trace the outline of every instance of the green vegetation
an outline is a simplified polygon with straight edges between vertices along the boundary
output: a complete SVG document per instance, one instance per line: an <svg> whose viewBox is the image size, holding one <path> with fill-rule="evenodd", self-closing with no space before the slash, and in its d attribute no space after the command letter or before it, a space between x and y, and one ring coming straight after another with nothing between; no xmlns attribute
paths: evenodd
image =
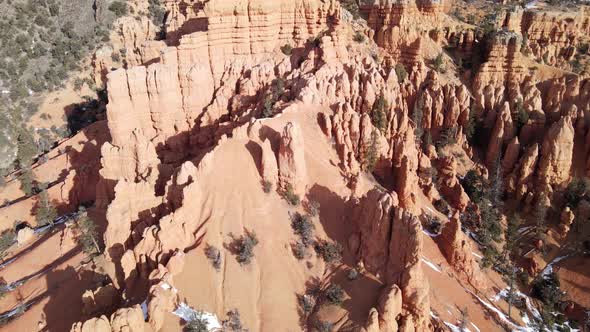
<svg viewBox="0 0 590 332"><path fill-rule="evenodd" d="M227 319L225 319L222 323L223 331L232 332L247 332L249 331L245 328L244 328L242 323L241 320L239 312L237 309L233 309L228 312L227 313Z"/></svg>
<svg viewBox="0 0 590 332"><path fill-rule="evenodd" d="M81 208L79 216L77 220L77 234L76 238L77 242L81 245L83 250L87 255L92 256L101 252L100 248L98 244L98 236L97 227L95 223L88 215L84 208Z"/></svg>
<svg viewBox="0 0 590 332"><path fill-rule="evenodd" d="M384 94L382 92L378 98L373 104L372 109L370 114L371 118L372 124L382 132L386 131L388 123L389 109L389 105L385 98Z"/></svg>
<svg viewBox="0 0 590 332"><path fill-rule="evenodd" d="M564 194L564 197L566 201L567 206L571 208L576 208L581 200L588 198L588 192L590 188L590 180L587 178L574 178L568 185L566 190Z"/></svg>
<svg viewBox="0 0 590 332"><path fill-rule="evenodd" d="M120 17L125 16L128 12L128 8L126 3L122 1L115 1L109 6L109 10L113 12L116 16L116 17Z"/></svg>
<svg viewBox="0 0 590 332"><path fill-rule="evenodd" d="M399 83L401 83L405 81L408 75L408 73L404 65L400 63L397 63L395 66L395 72Z"/></svg>
<svg viewBox="0 0 590 332"><path fill-rule="evenodd" d="M378 151L379 146L378 139L379 135L376 130L372 130L370 144L367 148L365 159L365 162L362 168L366 171L371 172L374 170L379 158Z"/></svg>
<svg viewBox="0 0 590 332"><path fill-rule="evenodd" d="M292 55L293 51L293 47L289 44L285 44L285 45L281 47L281 49L282 53L288 56Z"/></svg>
<svg viewBox="0 0 590 332"><path fill-rule="evenodd" d="M343 303L345 295L344 291L339 285L335 284L331 284L325 291L325 296L327 301L331 304L336 305L340 305Z"/></svg>
<svg viewBox="0 0 590 332"><path fill-rule="evenodd" d="M190 332L207 332L209 331L206 319L203 317L203 313L199 311L193 311L188 319L188 321L185 327L185 331Z"/></svg>
<svg viewBox="0 0 590 332"><path fill-rule="evenodd" d="M266 193L270 193L272 191L272 187L273 187L271 182L267 180L263 180L262 183L262 187L264 192Z"/></svg>
<svg viewBox="0 0 590 332"><path fill-rule="evenodd" d="M461 181L461 183L466 193L475 204L479 203L483 197L484 193L484 179L477 171L473 170L469 170Z"/></svg>
<svg viewBox="0 0 590 332"><path fill-rule="evenodd" d="M16 239L16 235L15 230L11 229L5 231L0 234L0 259L3 259L8 254L7 252L10 247L15 243Z"/></svg>
<svg viewBox="0 0 590 332"><path fill-rule="evenodd" d="M318 255L327 263L333 263L340 262L342 255L343 247L339 243L333 242L329 242L325 240L318 240L315 244L315 250Z"/></svg>
<svg viewBox="0 0 590 332"><path fill-rule="evenodd" d="M360 9L357 1L355 0L339 0L342 7L348 11L353 17L355 19L361 18L360 17Z"/></svg>
<svg viewBox="0 0 590 332"><path fill-rule="evenodd" d="M236 260L242 265L249 265L254 257L254 248L259 242L256 236L255 232L244 229L245 234L240 236L239 238L233 238L233 235L229 235L234 239L230 245L230 249L237 255Z"/></svg>
<svg viewBox="0 0 590 332"><path fill-rule="evenodd" d="M539 299L543 304L541 310L541 322L539 322L542 327L551 327L556 323L555 318L556 318L553 312L558 310L561 302L564 296L564 292L560 288L560 282L557 275L553 272L546 275L542 275L533 281L531 291L531 295Z"/></svg>
<svg viewBox="0 0 590 332"><path fill-rule="evenodd" d="M44 226L48 224L52 224L57 216L57 211L56 209L50 200L46 189L44 184L42 191L39 194L39 198L37 203L37 207L35 212L35 216L38 226Z"/></svg>
<svg viewBox="0 0 590 332"><path fill-rule="evenodd" d="M288 183L283 193L283 197L293 206L297 206L299 205L301 200L300 199L299 195L296 194L292 185Z"/></svg>
<svg viewBox="0 0 590 332"><path fill-rule="evenodd" d="M432 65L434 70L440 73L444 73L446 72L446 68L444 66L444 60L443 53L439 53L432 61Z"/></svg>
<svg viewBox="0 0 590 332"><path fill-rule="evenodd" d="M280 100L285 93L285 80L279 77L272 82L267 92L263 102L260 118L268 118L274 116L274 107L276 103Z"/></svg>
<svg viewBox="0 0 590 332"><path fill-rule="evenodd" d="M358 43L363 43L366 39L365 35L361 32L360 31L356 31L354 37L353 35L353 40Z"/></svg>
<svg viewBox="0 0 590 332"><path fill-rule="evenodd" d="M211 263L214 268L218 271L220 270L222 261L221 254L220 250L216 247L212 245L208 244L205 248L204 253L205 251L205 255Z"/></svg>
<svg viewBox="0 0 590 332"><path fill-rule="evenodd" d="M314 234L315 230L315 227L309 215L303 215L296 211L291 218L291 226L295 235L299 237L301 243L306 247L307 247L313 243Z"/></svg>
<svg viewBox="0 0 590 332"><path fill-rule="evenodd" d="M458 130L457 127L451 127L449 128L444 128L440 133L438 139L435 144L437 151L439 151L443 148L449 145L455 144L457 142L456 139L457 134Z"/></svg>

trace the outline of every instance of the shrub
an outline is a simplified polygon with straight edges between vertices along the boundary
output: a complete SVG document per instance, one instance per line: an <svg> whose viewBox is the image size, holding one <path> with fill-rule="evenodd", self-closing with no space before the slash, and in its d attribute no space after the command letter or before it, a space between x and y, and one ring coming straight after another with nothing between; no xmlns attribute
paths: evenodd
<svg viewBox="0 0 590 332"><path fill-rule="evenodd" d="M308 215L303 215L296 211L291 218L291 226L294 232L300 239L302 244L306 247L313 243L313 239L315 227Z"/></svg>
<svg viewBox="0 0 590 332"><path fill-rule="evenodd" d="M245 228L245 234L234 240L231 246L233 251L237 254L237 261L242 265L246 265L250 264L254 254L253 250L255 246L259 243L255 233L253 231L249 231Z"/></svg>
<svg viewBox="0 0 590 332"><path fill-rule="evenodd" d="M315 250L317 254L321 256L323 260L327 263L339 262L342 258L341 254L344 248L338 243L331 243L325 240L318 240L315 245Z"/></svg>
<svg viewBox="0 0 590 332"><path fill-rule="evenodd" d="M307 248L302 242L298 241L290 245L292 246L292 250L294 257L298 259L298 260L302 260L306 258L307 254Z"/></svg>
<svg viewBox="0 0 590 332"><path fill-rule="evenodd" d="M266 193L270 193L272 190L272 184L271 182L267 180L263 180L262 183L263 191Z"/></svg>
<svg viewBox="0 0 590 332"><path fill-rule="evenodd" d="M315 217L319 215L320 210L320 206L319 202L311 200L310 199L307 203L307 210L310 216Z"/></svg>
<svg viewBox="0 0 590 332"><path fill-rule="evenodd" d="M281 47L281 50L283 54L288 56L292 55L293 51L293 47L289 44L285 44L285 45Z"/></svg>
<svg viewBox="0 0 590 332"><path fill-rule="evenodd" d="M448 215L450 212L450 207L447 201L441 198L441 199L436 200L433 205L437 211L438 211L444 214L444 215Z"/></svg>
<svg viewBox="0 0 590 332"><path fill-rule="evenodd" d="M478 174L475 170L471 170L467 172L464 178L460 181L465 191L470 198L474 203L479 203L483 197L484 189L484 180L482 176Z"/></svg>
<svg viewBox="0 0 590 332"><path fill-rule="evenodd" d="M343 290L339 285L335 284L331 284L325 291L325 296L327 301L331 304L337 305L341 305L343 303L345 294Z"/></svg>
<svg viewBox="0 0 590 332"><path fill-rule="evenodd" d="M40 191L38 204L37 208L35 212L35 216L38 226L42 226L53 223L55 218L57 217L57 211L51 202L48 195L46 189Z"/></svg>
<svg viewBox="0 0 590 332"><path fill-rule="evenodd" d="M78 243L82 246L84 252L90 255L100 253L100 249L97 242L98 234L96 230L96 225L93 220L88 217L87 213L83 212L81 216L77 222L77 227L78 233L76 239Z"/></svg>
<svg viewBox="0 0 590 332"><path fill-rule="evenodd" d="M564 196L566 203L569 207L574 208L578 205L581 200L585 199L589 188L590 188L590 181L586 178L575 178L569 183L565 192Z"/></svg>
<svg viewBox="0 0 590 332"><path fill-rule="evenodd" d="M334 329L334 324L328 321L324 321L319 319L317 319L314 324L315 329L319 332L332 332Z"/></svg>
<svg viewBox="0 0 590 332"><path fill-rule="evenodd" d="M126 3L121 1L115 1L107 8L114 13L116 17L121 17L127 14L128 12L128 8Z"/></svg>
<svg viewBox="0 0 590 332"><path fill-rule="evenodd" d="M294 188L291 184L287 184L283 194L284 197L290 205L296 206L300 204L300 197L294 192Z"/></svg>
<svg viewBox="0 0 590 332"><path fill-rule="evenodd" d="M436 71L440 73L444 73L445 71L444 66L444 62L443 53L439 53L432 61L433 69Z"/></svg>
<svg viewBox="0 0 590 332"><path fill-rule="evenodd" d="M3 232L0 236L0 259L3 259L7 254L7 250L15 243L16 239L16 233L11 229Z"/></svg>
<svg viewBox="0 0 590 332"><path fill-rule="evenodd" d="M370 144L367 150L365 158L364 169L365 171L372 172L375 168L379 157L378 152L378 134L375 129L371 134L371 139Z"/></svg>
<svg viewBox="0 0 590 332"><path fill-rule="evenodd" d="M347 276L348 280L352 281L358 279L358 278L360 274L357 269L353 268L352 268L348 270Z"/></svg>
<svg viewBox="0 0 590 332"><path fill-rule="evenodd" d="M399 82L401 83L404 82L408 75L407 71L404 65L400 63L397 63L395 66L395 72Z"/></svg>
<svg viewBox="0 0 590 332"><path fill-rule="evenodd" d="M362 32L358 31L356 31L354 36L353 39L355 42L359 43L363 43L365 40L366 39L364 34Z"/></svg>
<svg viewBox="0 0 590 332"><path fill-rule="evenodd" d="M514 106L515 112L514 110L514 115L513 115L515 119L517 129L520 130L523 126L527 124L529 119L529 114L524 108L522 99L518 99L520 100L517 100Z"/></svg>
<svg viewBox="0 0 590 332"><path fill-rule="evenodd" d="M302 314L306 316L310 313L311 313L315 305L316 301L315 297L313 295L307 294L303 294L305 295L299 295L297 296L299 308Z"/></svg>
<svg viewBox="0 0 590 332"><path fill-rule="evenodd" d="M221 267L221 264L222 260L220 251L217 247L208 244L205 249L205 255L211 263L215 270L219 271Z"/></svg>
<svg viewBox="0 0 590 332"><path fill-rule="evenodd" d="M387 128L387 121L389 106L387 102L383 93L381 93L377 100L373 104L371 112L371 120L372 124L382 132L384 132Z"/></svg>
<svg viewBox="0 0 590 332"><path fill-rule="evenodd" d="M209 331L207 321L203 316L203 313L198 311L192 311L190 317L187 318L188 322L185 327L185 331L190 332L207 332Z"/></svg>
<svg viewBox="0 0 590 332"><path fill-rule="evenodd" d="M435 145L437 149L437 150L449 145L455 144L456 142L457 128L455 127L452 127L448 128L444 128L441 132L437 141Z"/></svg>
<svg viewBox="0 0 590 332"><path fill-rule="evenodd" d="M247 330L243 328L243 327L238 309L234 309L227 312L227 314L228 318L222 322L223 330L223 331L234 332L247 332Z"/></svg>
<svg viewBox="0 0 590 332"><path fill-rule="evenodd" d="M429 231L434 234L440 234L442 226L442 224L439 218L435 216L427 215L426 218L426 226Z"/></svg>
<svg viewBox="0 0 590 332"><path fill-rule="evenodd" d="M564 294L560 289L560 282L556 274L552 272L544 276L539 277L533 281L531 291L531 295L539 299L553 311L561 301L564 295Z"/></svg>

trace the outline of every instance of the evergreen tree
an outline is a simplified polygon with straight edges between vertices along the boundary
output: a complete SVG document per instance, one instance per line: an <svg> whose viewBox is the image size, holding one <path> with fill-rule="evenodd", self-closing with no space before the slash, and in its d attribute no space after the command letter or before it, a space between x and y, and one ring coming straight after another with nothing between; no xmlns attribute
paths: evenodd
<svg viewBox="0 0 590 332"><path fill-rule="evenodd" d="M545 239L545 235L547 227L545 220L547 215L547 206L545 205L546 197L546 193L541 192L538 198L532 213L533 221L534 219L536 223L535 232L535 236L537 240L544 241Z"/></svg>
<svg viewBox="0 0 590 332"><path fill-rule="evenodd" d="M79 217L77 221L77 227L78 233L76 238L78 242L82 247L84 252L90 255L100 253L100 248L98 244L97 239L98 235L96 229L96 225L92 219L88 217L87 213L84 210Z"/></svg>
<svg viewBox="0 0 590 332"><path fill-rule="evenodd" d="M383 93L381 93L377 100L374 103L372 108L371 115L372 124L382 132L384 132L387 128L387 118L389 110L389 106L387 102Z"/></svg>
<svg viewBox="0 0 590 332"><path fill-rule="evenodd" d="M27 166L21 169L21 173L19 177L20 184L21 184L20 188L25 194L27 196L33 195L36 191L34 175L30 167L31 166Z"/></svg>
<svg viewBox="0 0 590 332"><path fill-rule="evenodd" d="M52 223L57 216L57 210L53 205L50 200L46 189L45 188L40 192L37 209L35 215L38 226L44 226L48 224Z"/></svg>
<svg viewBox="0 0 590 332"><path fill-rule="evenodd" d="M33 162L34 157L37 155L37 147L33 136L27 129L21 128L18 133L17 142L17 159L18 167L22 169L30 166Z"/></svg>
<svg viewBox="0 0 590 332"><path fill-rule="evenodd" d="M414 107L414 111L412 115L412 121L414 122L415 128L415 132L416 140L420 142L423 134L422 122L423 114L423 99L419 98Z"/></svg>

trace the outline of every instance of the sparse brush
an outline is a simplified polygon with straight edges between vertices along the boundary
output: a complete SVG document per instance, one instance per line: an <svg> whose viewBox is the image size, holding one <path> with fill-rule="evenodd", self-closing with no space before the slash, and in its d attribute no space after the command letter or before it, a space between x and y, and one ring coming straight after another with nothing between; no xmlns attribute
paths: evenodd
<svg viewBox="0 0 590 332"><path fill-rule="evenodd" d="M315 250L326 263L332 263L341 261L343 248L339 243L332 243L325 240L318 240L315 245Z"/></svg>
<svg viewBox="0 0 590 332"><path fill-rule="evenodd" d="M263 180L262 185L263 191L266 193L270 193L272 190L273 186L271 182L267 180Z"/></svg>
<svg viewBox="0 0 590 332"><path fill-rule="evenodd" d="M336 284L331 284L325 291L325 296L327 301L332 304L336 305L340 305L342 304L344 300L345 294L344 290L338 285Z"/></svg>
<svg viewBox="0 0 590 332"><path fill-rule="evenodd" d="M291 184L287 184L285 189L283 193L284 198L292 205L297 207L300 203L300 197L294 192L294 188Z"/></svg>
<svg viewBox="0 0 590 332"><path fill-rule="evenodd" d="M208 244L205 249L205 254L206 256L209 260L214 268L218 271L220 270L222 261L221 254L220 250L216 247Z"/></svg>

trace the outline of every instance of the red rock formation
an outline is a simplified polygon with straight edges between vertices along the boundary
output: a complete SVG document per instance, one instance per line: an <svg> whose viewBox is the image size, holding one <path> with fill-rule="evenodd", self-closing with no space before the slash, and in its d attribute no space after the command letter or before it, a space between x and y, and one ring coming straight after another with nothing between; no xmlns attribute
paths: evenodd
<svg viewBox="0 0 590 332"><path fill-rule="evenodd" d="M539 163L539 170L538 175L540 183L560 187L565 187L570 178L570 170L572 163L574 139L574 129L570 118L566 116L552 126L545 137L541 150L541 157Z"/></svg>
<svg viewBox="0 0 590 332"><path fill-rule="evenodd" d="M437 242L441 251L451 266L457 271L469 282L475 287L480 290L486 287L479 265L472 253L472 249L468 238L463 232L461 228L461 222L457 212L443 227L440 236L436 238Z"/></svg>
<svg viewBox="0 0 590 332"><path fill-rule="evenodd" d="M285 189L289 185L291 185L295 193L301 196L305 194L306 190L307 174L303 148L303 137L300 128L292 123L288 123L284 129L281 138L278 159L279 176L282 188Z"/></svg>
<svg viewBox="0 0 590 332"><path fill-rule="evenodd" d="M389 284L396 285L401 289L403 308L401 323L401 329L421 331L427 329L429 314L428 283L424 277L421 266L422 236L420 223L417 218L400 208L395 206L395 196L377 189L372 189L362 200L358 206L356 217L360 242L356 252L359 259L371 273L375 273L382 276ZM380 316L385 313L382 309Z"/></svg>

